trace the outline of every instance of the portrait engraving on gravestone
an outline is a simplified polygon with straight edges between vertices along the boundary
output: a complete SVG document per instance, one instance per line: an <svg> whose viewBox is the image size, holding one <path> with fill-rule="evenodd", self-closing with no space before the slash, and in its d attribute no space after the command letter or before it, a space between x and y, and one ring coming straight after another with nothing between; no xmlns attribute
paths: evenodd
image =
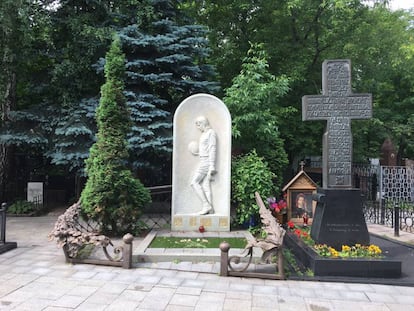
<svg viewBox="0 0 414 311"><path fill-rule="evenodd" d="M323 62L322 95L307 95L302 97L302 120L327 120L326 130L323 136L323 186L326 188L350 188L352 180L351 176L352 158L352 144L351 119L366 119L371 118L372 112L372 98L371 94L352 94L351 85L351 66L349 60L333 60Z"/></svg>
<svg viewBox="0 0 414 311"><path fill-rule="evenodd" d="M216 173L215 161L216 163L217 135L211 127L208 120L205 116L198 116L195 121L195 126L201 133L198 144L194 141L189 143L189 151L195 156L199 156L199 162L194 172L190 185L201 202L201 209L199 212L200 216L205 214L214 213L212 195L211 184L214 180L214 176Z"/></svg>

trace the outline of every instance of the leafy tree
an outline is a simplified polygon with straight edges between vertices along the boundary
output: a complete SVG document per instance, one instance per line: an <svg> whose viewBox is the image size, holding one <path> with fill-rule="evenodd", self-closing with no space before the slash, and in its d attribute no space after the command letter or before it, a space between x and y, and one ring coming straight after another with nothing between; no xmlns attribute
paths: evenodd
<svg viewBox="0 0 414 311"><path fill-rule="evenodd" d="M354 138L357 148L362 148L366 150L357 150L357 154L368 156L377 156L381 145L386 138L391 138L397 148L397 162L401 165L402 159L408 157L413 158L414 130L410 119L414 114L414 78L413 74L414 66L414 31L412 24L414 17L412 13L399 11L393 13L382 6L378 6L368 11L359 30L360 35L355 35L352 42L348 43L345 47L347 53L354 56L354 70L357 74L354 80L359 89L373 93L374 97L374 116L370 122L354 122L353 127ZM381 40L373 39L381 36Z"/></svg>
<svg viewBox="0 0 414 311"><path fill-rule="evenodd" d="M20 27L33 39L31 44L24 52L27 66L19 72L28 72L27 79L22 79L17 89L22 91L15 111L11 109L12 118L0 133L0 138L8 143L31 149L48 157L51 162L73 172L81 173L96 131L94 112L98 104L99 87L103 82L104 53L109 45L114 30L120 33L128 60L128 69L126 94L128 98L128 104L134 123L128 138L134 170L146 178L146 182L154 184L169 181L172 132L172 115L179 102L194 92L214 92L218 85L207 81L213 74L212 67L205 64L209 51L206 38L206 29L187 20L184 15L177 14L177 1L132 0L122 0L114 2L65 0L48 9L44 6L49 2L28 1L23 3L40 3L35 18L29 16L25 21L36 20L39 24ZM24 40L13 35L16 39L13 51L17 51ZM148 168L148 173L142 174L143 167ZM5 6L9 11L14 6Z"/></svg>
<svg viewBox="0 0 414 311"><path fill-rule="evenodd" d="M0 92L0 125L4 125L10 117L10 110L14 108L16 104L15 100L16 94L16 75L15 56L13 52L13 45L17 43L12 42L13 35L17 30L16 22L17 16L17 3L13 1L3 1L0 5L0 26L1 34L0 49L1 53ZM3 140L0 145L0 199L5 200L6 185L9 181L10 169L10 156L11 152L10 147L6 145Z"/></svg>
<svg viewBox="0 0 414 311"><path fill-rule="evenodd" d="M85 187L81 195L81 201L82 211L85 216L98 222L101 226L103 232L111 234L119 234L136 230L137 221L144 205L150 201L149 191L143 186L139 180L135 179L127 165L128 154L126 137L131 125L125 99L123 92L124 88L123 78L125 70L125 57L122 53L119 38L115 38L106 58L105 71L106 82L101 89L101 97L96 116L98 129L97 140L91 148L89 157L86 162L86 168L88 179Z"/></svg>
<svg viewBox="0 0 414 311"><path fill-rule="evenodd" d="M13 186L13 174L15 170L13 162L16 147L15 140L20 143L30 141L35 143L33 150L38 150L43 147L44 140L37 133L37 129L32 122L27 123L19 121L27 119L35 121L29 117L35 115L39 117L39 112L31 111L26 114L22 113L15 113L15 111L28 107L44 95L44 83L49 80L44 71L48 64L47 55L38 52L50 47L47 34L47 29L49 22L43 6L38 1L27 1L19 0L15 1L5 0L0 3L0 125L4 130L0 138L0 199L5 200L13 199L6 196ZM24 132L19 132L17 137L13 137L13 131L23 128Z"/></svg>
<svg viewBox="0 0 414 311"><path fill-rule="evenodd" d="M259 214L259 208L255 201L255 194L256 190L263 197L272 197L281 190L273 183L274 174L270 170L269 166L263 157L258 156L255 150L253 150L239 157L233 159L232 164L232 200L235 205L236 203L236 219L239 224L243 224L250 221L252 217L257 219L253 219L253 222L260 223Z"/></svg>
<svg viewBox="0 0 414 311"><path fill-rule="evenodd" d="M277 76L284 74L290 78L290 91L281 103L284 107L293 106L298 111L280 120L279 127L291 163L296 159L308 155L321 154L321 145L324 122L301 122L301 97L306 94L317 94L321 92L321 65L324 60L346 58L352 60L353 84L353 92L371 92L374 96L374 120L353 122L354 144L354 159L361 160L378 155L380 147L385 137L392 136L397 144L402 146L401 157L410 156L410 137L403 133L413 133L408 126L407 117L413 113L409 104L411 98L413 54L412 44L413 32L412 24L413 18L412 12L391 12L388 7L388 1L374 1L370 2L355 0L304 1L290 0L281 2L264 0L255 1L243 0L208 0L204 1L186 1L186 8L198 22L206 24L211 29L209 37L213 51L213 59L224 87L231 85L231 78L241 69L243 56L248 49L247 41L264 43L263 47L268 54L269 72ZM404 113L400 113L402 106Z"/></svg>
<svg viewBox="0 0 414 311"><path fill-rule="evenodd" d="M281 76L277 78L269 73L266 55L261 44L254 44L248 53L248 56L244 60L240 74L233 79L233 85L226 90L226 96L224 100L230 111L232 116L232 130L234 138L234 147L244 153L256 149L258 155L264 158L275 175L276 184L279 186L282 180L284 170L288 162L286 153L284 149L283 141L280 137L278 127L280 119L291 112L296 110L292 108L280 108L280 102L283 97L289 91L289 81L287 77Z"/></svg>
<svg viewBox="0 0 414 311"><path fill-rule="evenodd" d="M205 1L184 1L181 5L184 10L201 24L207 25L210 30L208 34L210 45L212 49L211 58L215 65L219 74L220 82L223 89L231 86L232 80L240 71L242 62L250 47L249 42L266 42L259 39L256 35L259 29L257 14L265 1L235 0L207 0ZM271 24L267 24L266 28L269 28ZM272 1L276 6L278 2Z"/></svg>

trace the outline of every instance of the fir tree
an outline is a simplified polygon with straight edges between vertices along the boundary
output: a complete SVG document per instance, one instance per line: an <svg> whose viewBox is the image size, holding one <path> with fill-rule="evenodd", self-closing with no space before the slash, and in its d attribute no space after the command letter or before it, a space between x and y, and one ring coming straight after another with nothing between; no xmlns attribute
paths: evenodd
<svg viewBox="0 0 414 311"><path fill-rule="evenodd" d="M86 162L86 170L88 178L85 188L81 195L81 203L83 214L88 218L97 221L100 225L103 233L120 234L130 231L134 232L143 206L150 201L149 191L145 188L139 180L133 178L131 171L127 167L128 154L126 137L131 125L123 91L124 87L123 77L125 72L125 58L121 50L119 38L116 36L106 57L105 72L106 83L101 87L101 97L96 116L98 130L96 143L91 147L90 155Z"/></svg>
<svg viewBox="0 0 414 311"><path fill-rule="evenodd" d="M215 93L218 84L207 81L213 76L212 66L206 65L209 51L205 28L188 21L179 11L179 2L168 0L155 0L133 1L121 0L114 2L90 1L61 1L56 10L49 12L47 22L42 39L35 42L47 42L33 53L37 58L27 58L27 63L32 64L37 80L23 85L19 89L27 92L18 99L22 104L10 113L9 121L0 127L0 142L27 148L47 157L51 163L61 166L64 170L83 175L85 159L94 140L96 129L94 110L98 105L99 86L103 84L104 51L109 47L111 33L116 30L121 38L123 49L127 56L127 72L125 94L133 123L127 138L133 170L148 185L169 183L172 136L172 119L176 106L186 97L194 93L202 92Z"/></svg>
<svg viewBox="0 0 414 311"><path fill-rule="evenodd" d="M133 124L132 129L128 136L134 169L145 168L150 168L152 180L148 183L159 184L170 182L169 177L172 146L172 117L179 103L189 95L200 92L215 93L218 89L217 84L209 81L214 72L212 67L206 64L209 51L205 28L194 24L185 24L183 16L178 17L176 5L174 1L165 0L147 1L148 5L141 10L136 22L122 29L119 33L127 59L126 68L127 77L126 82L126 94Z"/></svg>

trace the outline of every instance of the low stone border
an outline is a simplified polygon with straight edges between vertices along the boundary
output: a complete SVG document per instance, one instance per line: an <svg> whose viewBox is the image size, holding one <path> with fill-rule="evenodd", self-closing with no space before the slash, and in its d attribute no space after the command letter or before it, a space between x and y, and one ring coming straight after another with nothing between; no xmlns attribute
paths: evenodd
<svg viewBox="0 0 414 311"><path fill-rule="evenodd" d="M220 248L207 248L203 249L193 248L177 248L173 249L155 248L149 248L149 246L156 236L167 236L189 238L197 238L220 237L225 241L226 237L239 237L248 239L253 237L248 231L218 232L206 232L202 233L196 232L178 232L163 230L157 230L153 229L137 247L133 251L133 257L132 261L135 263L144 262L169 262L179 261L198 262L203 261L216 262L220 262ZM238 255L244 252L244 249L235 248L231 250L231 255ZM254 260L258 262L263 253L259 248L254 256Z"/></svg>

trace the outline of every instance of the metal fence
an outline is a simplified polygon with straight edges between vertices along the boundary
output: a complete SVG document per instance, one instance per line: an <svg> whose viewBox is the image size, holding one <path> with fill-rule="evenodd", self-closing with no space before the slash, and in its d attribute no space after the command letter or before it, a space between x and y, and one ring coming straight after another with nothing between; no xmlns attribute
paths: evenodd
<svg viewBox="0 0 414 311"><path fill-rule="evenodd" d="M166 185L162 186L158 186L147 188L150 190L152 201L153 202L146 207L143 214L140 219L145 225L149 229L163 229L170 228L171 224L171 207L172 185Z"/></svg>
<svg viewBox="0 0 414 311"><path fill-rule="evenodd" d="M410 232L414 232L414 167L395 167L372 165L366 165L354 164L352 169L353 179L353 186L360 189L363 200L363 208L365 217L367 222L379 224L395 228L395 223L397 222L399 230ZM169 228L171 224L171 203L172 185L152 187L150 189L153 202L146 208L141 220L149 229L158 228Z"/></svg>
<svg viewBox="0 0 414 311"><path fill-rule="evenodd" d="M392 166L379 166L377 170L379 174L378 183L378 191L375 196L367 194L361 189L364 198L363 202L364 214L367 222L379 224L395 228L396 235L401 230L409 232L414 232L414 170L412 167Z"/></svg>

